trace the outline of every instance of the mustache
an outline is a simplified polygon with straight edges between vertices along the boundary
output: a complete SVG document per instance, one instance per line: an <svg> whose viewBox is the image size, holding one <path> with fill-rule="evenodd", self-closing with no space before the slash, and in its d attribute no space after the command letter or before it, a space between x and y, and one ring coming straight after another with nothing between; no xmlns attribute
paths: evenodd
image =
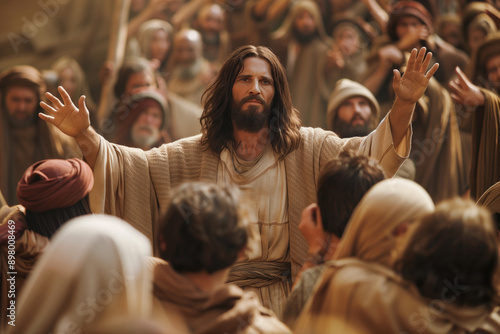
<svg viewBox="0 0 500 334"><path fill-rule="evenodd" d="M257 95L251 95L246 97L245 97L240 100L240 106L244 104L249 101L255 100L262 104L263 105L265 105L265 101L261 96Z"/></svg>

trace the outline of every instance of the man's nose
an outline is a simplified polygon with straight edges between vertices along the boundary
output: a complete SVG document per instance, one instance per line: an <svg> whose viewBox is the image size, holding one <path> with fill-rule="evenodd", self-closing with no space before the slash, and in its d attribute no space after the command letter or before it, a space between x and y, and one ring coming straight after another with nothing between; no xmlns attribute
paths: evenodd
<svg viewBox="0 0 500 334"><path fill-rule="evenodd" d="M256 80L253 80L250 91L251 94L255 94L256 95L261 93L261 89L259 84L259 80L258 79L254 79Z"/></svg>

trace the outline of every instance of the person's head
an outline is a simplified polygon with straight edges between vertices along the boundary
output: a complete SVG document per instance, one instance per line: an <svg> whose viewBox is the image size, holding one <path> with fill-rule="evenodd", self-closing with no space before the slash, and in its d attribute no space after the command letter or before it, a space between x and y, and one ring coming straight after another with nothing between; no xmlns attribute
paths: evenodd
<svg viewBox="0 0 500 334"><path fill-rule="evenodd" d="M196 23L199 30L202 36L204 43L211 44L216 44L219 40L220 34L225 28L225 13L221 6L215 3L207 4L200 8L197 18Z"/></svg>
<svg viewBox="0 0 500 334"><path fill-rule="evenodd" d="M137 32L137 38L140 44L141 52L141 56L147 59L157 59L161 63L160 67L166 63L171 53L173 41L173 35L174 31L172 26L166 21L158 19L153 19L142 23Z"/></svg>
<svg viewBox="0 0 500 334"><path fill-rule="evenodd" d="M336 133L342 138L347 138L357 136L365 136L375 129L378 123L378 116L380 112L380 107L376 99L368 89L359 83L346 79L342 79L337 82L335 87L330 96L327 111L327 120L328 128Z"/></svg>
<svg viewBox="0 0 500 334"><path fill-rule="evenodd" d="M6 116L6 120L14 127L22 127L32 125L38 118L37 113L43 111L39 104L46 89L46 85L40 72L33 67L25 65L20 65L9 68L0 74L0 98L1 107Z"/></svg>
<svg viewBox="0 0 500 334"><path fill-rule="evenodd" d="M333 33L332 34L334 38L335 42L338 46L344 57L350 57L355 55L359 53L362 49L366 49L368 46L368 38L366 34L360 26L354 20L348 19L344 19L338 21L334 23Z"/></svg>
<svg viewBox="0 0 500 334"><path fill-rule="evenodd" d="M200 121L202 125L202 144L218 157L224 148L229 148L230 144L234 144L233 135L233 129L245 129L250 132L259 133L263 130L269 135L271 143L275 152L279 153L281 159L298 147L300 139L300 121L297 110L293 108L290 91L284 68L274 53L266 47L248 45L235 50L228 58L220 70L213 84L208 88L203 97L204 110ZM267 113L264 118L261 113Z"/></svg>
<svg viewBox="0 0 500 334"><path fill-rule="evenodd" d="M202 38L201 34L197 31L193 29L182 29L175 34L173 52L172 57L172 61L175 66L179 66L186 67L191 66L203 58L203 47Z"/></svg>
<svg viewBox="0 0 500 334"><path fill-rule="evenodd" d="M425 215L434 211L434 203L425 189L415 182L406 179L399 178L383 180L374 185L363 197L354 210L348 223L333 259L339 259L349 257L356 257L364 261L377 263L385 266L392 267L406 241L407 230L416 227L415 221Z"/></svg>
<svg viewBox="0 0 500 334"><path fill-rule="evenodd" d="M405 35L411 31L426 29L431 35L433 32L433 22L432 17L424 5L416 1L397 1L393 7L389 16L389 20L387 24L387 31L392 41L398 41Z"/></svg>
<svg viewBox="0 0 500 334"><path fill-rule="evenodd" d="M459 49L463 49L462 36L462 32L461 28L462 24L460 16L456 14L445 14L440 17L436 26L436 32L442 39L455 47Z"/></svg>
<svg viewBox="0 0 500 334"><path fill-rule="evenodd" d="M102 215L88 215L73 219L66 224L55 234L50 243L44 250L29 278L23 286L23 290L18 301L21 306L16 316L21 323L16 323L16 330L20 333L36 332L43 333L67 332L80 333L96 333L93 329L109 320L119 316L130 318L148 318L152 311L152 270L147 263L148 258L152 256L152 249L148 239L128 223L114 216ZM46 307L39 307L40 300L44 300Z"/></svg>
<svg viewBox="0 0 500 334"><path fill-rule="evenodd" d="M159 250L160 257L168 262L179 273L189 273L206 272L210 274L230 267L237 259L241 251L246 247L248 239L248 231L241 216L239 200L235 189L219 187L215 184L197 182L195 183L186 183L173 190L170 203L165 214L158 223L156 242Z"/></svg>
<svg viewBox="0 0 500 334"><path fill-rule="evenodd" d="M478 205L487 209L491 212L497 231L498 236L500 241L500 182L497 182L485 191L477 201Z"/></svg>
<svg viewBox="0 0 500 334"><path fill-rule="evenodd" d="M65 223L72 218L91 213L89 205L88 196L93 186L94 182L92 169L83 161L79 159L69 159L65 160L53 159L38 161L26 170L18 184L17 195L20 204L25 206L28 228L44 236L49 238Z"/></svg>
<svg viewBox="0 0 500 334"><path fill-rule="evenodd" d="M160 93L150 89L147 89L126 97L121 102L113 112L116 128L112 141L119 144L148 150L161 141L161 137L160 133L165 123L165 119L169 109L165 100Z"/></svg>
<svg viewBox="0 0 500 334"><path fill-rule="evenodd" d="M346 151L341 153L338 157L331 160L321 169L317 187L317 201L320 211L321 219L324 231L332 234L341 239L341 237L354 209L364 195L374 184L385 179L385 174L382 168L374 159L367 156L357 155L352 151Z"/></svg>
<svg viewBox="0 0 500 334"><path fill-rule="evenodd" d="M500 88L500 33L498 32L485 37L487 38L478 46L476 51L473 55L470 62L471 66L469 76L475 84L479 85L479 86L498 91Z"/></svg>
<svg viewBox="0 0 500 334"><path fill-rule="evenodd" d="M476 16L468 26L467 29L467 45L470 51L470 52L474 52L478 47L486 38L489 35L496 31L496 27L493 21L488 15L483 13Z"/></svg>
<svg viewBox="0 0 500 334"><path fill-rule="evenodd" d="M148 60L144 58L132 58L134 59L129 59L123 63L119 70L114 90L115 97L119 99L126 95L130 95L139 90L146 88L154 88L158 86L155 78L155 74Z"/></svg>
<svg viewBox="0 0 500 334"><path fill-rule="evenodd" d="M293 39L301 44L307 44L318 37L325 41L329 42L330 40L325 31L319 8L315 1L306 0L304 1L298 1L293 4L287 16L279 28L273 33L273 37L278 39L288 37Z"/></svg>
<svg viewBox="0 0 500 334"><path fill-rule="evenodd" d="M441 299L444 295L448 301L461 306L476 306L490 303L495 295L495 286L493 279L498 263L498 247L496 239L496 231L488 211L475 205L472 201L457 198L440 203L436 208L435 212L423 217L410 239L400 259L399 270L405 279L415 284L422 296L433 299Z"/></svg>

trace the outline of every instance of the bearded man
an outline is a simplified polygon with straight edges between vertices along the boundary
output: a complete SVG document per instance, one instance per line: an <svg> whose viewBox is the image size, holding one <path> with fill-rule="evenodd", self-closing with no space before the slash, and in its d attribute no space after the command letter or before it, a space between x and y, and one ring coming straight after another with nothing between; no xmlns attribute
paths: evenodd
<svg viewBox="0 0 500 334"><path fill-rule="evenodd" d="M169 202L170 189L188 181L202 181L236 186L241 190L255 237L241 261L233 266L228 281L255 292L265 306L280 314L291 286L291 278L297 274L307 255L308 247L298 228L302 210L316 199L316 178L325 163L346 149L355 149L361 154L374 155L389 177L393 175L409 154L411 131L409 126L415 104L425 90L429 80L438 68L437 64L427 71L432 55L425 56L425 49L412 51L404 76L395 71L394 88L397 96L390 114L369 136L343 139L331 132L301 126L297 111L293 106L284 68L275 54L266 47L248 45L235 50L224 64L214 82L205 93L203 114L201 118L202 134L174 142L146 152L111 144L101 137L91 128L83 96L79 101L79 108L74 107L68 94L61 88L62 102L50 94L46 95L53 105L41 104L52 116L40 114L43 119L58 126L63 132L74 137L84 150L85 158L94 171L95 183L91 196L92 212L104 212L120 216L152 239L155 223L160 214L165 213ZM185 209L187 223L191 213L201 208L194 206Z"/></svg>

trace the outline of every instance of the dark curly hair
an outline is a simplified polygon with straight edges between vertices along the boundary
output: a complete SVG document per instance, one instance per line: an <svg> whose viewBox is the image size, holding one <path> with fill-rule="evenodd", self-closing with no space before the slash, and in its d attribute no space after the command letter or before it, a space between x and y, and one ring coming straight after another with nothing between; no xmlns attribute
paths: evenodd
<svg viewBox="0 0 500 334"><path fill-rule="evenodd" d="M276 55L268 47L247 45L235 50L228 58L219 72L214 82L203 95L202 99L204 110L200 120L202 131L201 142L205 149L209 149L218 157L224 148L229 148L229 143L233 143L233 127L231 115L232 93L232 88L237 76L243 69L243 63L246 58L257 57L266 60L270 65L274 83L275 93L271 106L271 111L268 122L270 133L270 140L274 151L278 153L280 159L284 159L286 155L296 149L300 142L300 130L301 124L298 112L293 106L289 87L284 69Z"/></svg>
<svg viewBox="0 0 500 334"><path fill-rule="evenodd" d="M444 299L460 306L477 306L491 303L496 295L494 277L498 262L498 248L496 238L496 230L489 212L470 201L457 198L443 202L437 206L435 212L424 217L409 242L397 266L403 277L416 285L422 295L432 299Z"/></svg>
<svg viewBox="0 0 500 334"><path fill-rule="evenodd" d="M164 260L168 261L177 272L197 272L205 270L210 273L227 268L237 260L238 254L247 244L248 236L247 228L241 222L239 211L239 204L236 190L229 188L221 188L214 184L198 182L184 184L173 190L170 204L165 215L160 219L157 227L156 238L160 256Z"/></svg>

